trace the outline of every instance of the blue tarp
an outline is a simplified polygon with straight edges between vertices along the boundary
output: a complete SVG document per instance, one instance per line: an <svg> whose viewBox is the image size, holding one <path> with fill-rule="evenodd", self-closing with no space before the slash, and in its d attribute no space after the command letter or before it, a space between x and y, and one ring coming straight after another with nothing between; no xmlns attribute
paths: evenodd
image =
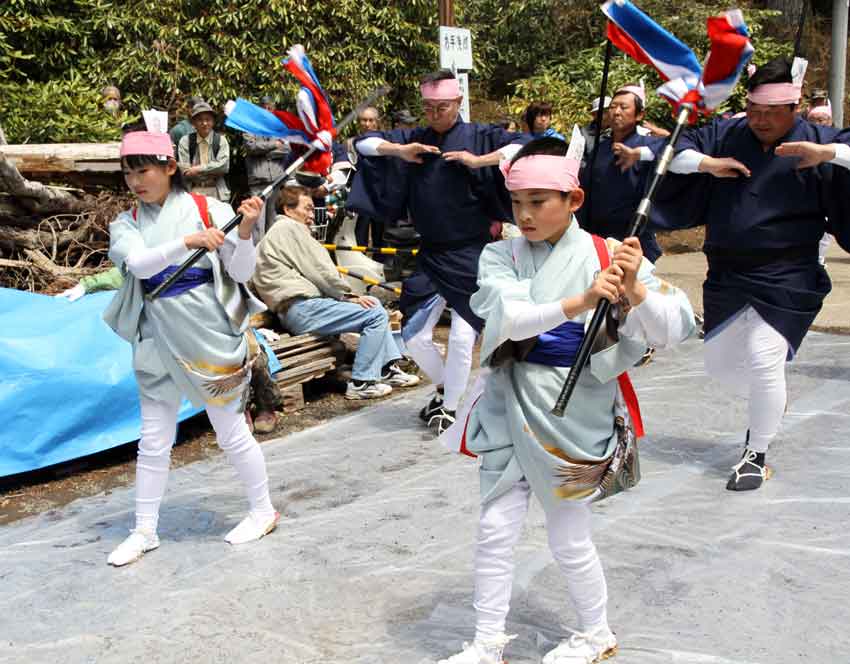
<svg viewBox="0 0 850 664"><path fill-rule="evenodd" d="M115 293L109 292L91 294L73 303L64 299L0 288L0 477L41 468L101 451L138 439L140 434L139 396L132 368L131 347L102 322L102 313ZM181 421L199 412L184 400L178 417ZM271 372L279 370L280 364L267 346Z"/></svg>

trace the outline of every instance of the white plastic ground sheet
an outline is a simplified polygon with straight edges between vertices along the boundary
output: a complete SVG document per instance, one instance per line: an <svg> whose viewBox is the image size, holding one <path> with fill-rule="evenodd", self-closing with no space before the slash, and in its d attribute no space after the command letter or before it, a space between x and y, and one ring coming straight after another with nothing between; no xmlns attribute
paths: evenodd
<svg viewBox="0 0 850 664"><path fill-rule="evenodd" d="M161 547L128 568L107 567L106 556L126 536L133 509L132 488L77 501L67 507L0 528L0 660L14 662L162 662L420 664L453 654L473 636L472 565L478 494L475 462L446 452L425 434L416 414L430 393L420 388L373 408L264 445L275 503L285 515L277 531L260 542L234 548L222 539L245 513L240 486L223 456L172 471L160 521ZM746 407L704 377L701 342L694 340L673 351L659 352L650 366L633 372L649 433L641 445L643 480L637 489L595 506L595 540L609 581L609 620L621 643L617 663L723 664L850 661L850 471L850 338L811 333L788 372L791 401L783 429L767 458L776 474L761 490L741 495L724 490L731 467L742 454ZM535 504L519 548L509 631L519 635L505 653L511 664L534 663L576 623L562 577L547 549L541 509Z"/></svg>

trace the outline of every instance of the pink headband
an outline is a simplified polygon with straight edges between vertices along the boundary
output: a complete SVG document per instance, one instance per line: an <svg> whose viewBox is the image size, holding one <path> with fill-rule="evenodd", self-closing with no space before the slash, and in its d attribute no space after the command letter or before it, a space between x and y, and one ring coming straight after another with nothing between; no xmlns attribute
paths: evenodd
<svg viewBox="0 0 850 664"><path fill-rule="evenodd" d="M420 88L422 99L427 100L439 101L442 100L453 100L461 96L460 86L457 79L454 78L450 79L443 79L422 84Z"/></svg>
<svg viewBox="0 0 850 664"><path fill-rule="evenodd" d="M646 102L646 97L645 88L633 85L628 85L630 86L625 86L619 89L615 92L614 97L622 93L630 92L636 95L641 101L645 106Z"/></svg>
<svg viewBox="0 0 850 664"><path fill-rule="evenodd" d="M580 161L561 156L547 155L534 155L523 157L512 164L510 160L504 160L498 165L505 178L506 188L510 191L526 189L546 189L569 192L579 188L579 179Z"/></svg>
<svg viewBox="0 0 850 664"><path fill-rule="evenodd" d="M774 105L795 104L799 102L801 97L802 85L796 85L792 83L768 83L757 86L754 90L748 92L747 97L748 101L756 104L765 105Z"/></svg>
<svg viewBox="0 0 850 664"><path fill-rule="evenodd" d="M164 133L144 131L137 131L128 133L124 135L121 143L120 152L121 157L132 155L145 155L162 156L174 158L174 152L172 143L168 134Z"/></svg>
<svg viewBox="0 0 850 664"><path fill-rule="evenodd" d="M808 112L809 117L814 114L823 114L827 115L832 120L832 111L831 106L827 105L821 105L823 106L812 107Z"/></svg>

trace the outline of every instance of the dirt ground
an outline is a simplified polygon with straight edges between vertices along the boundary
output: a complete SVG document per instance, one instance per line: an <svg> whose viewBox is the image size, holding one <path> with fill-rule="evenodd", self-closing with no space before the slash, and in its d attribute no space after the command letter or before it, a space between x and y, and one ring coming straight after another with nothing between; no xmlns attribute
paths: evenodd
<svg viewBox="0 0 850 664"><path fill-rule="evenodd" d="M665 254L678 254L701 251L705 238L705 226L696 228L676 231L656 233L657 240Z"/></svg>
<svg viewBox="0 0 850 664"><path fill-rule="evenodd" d="M132 442L110 450L40 470L8 477L0 478L0 525L4 525L25 517L55 509L80 498L95 495L133 484L135 473L136 443ZM258 441L263 442L309 428L325 421L375 405L376 401L349 401L344 398L345 381L327 376L304 385L305 407L297 412L280 416L277 430L269 434L255 434ZM205 414L201 413L180 424L177 441L172 452L172 467L178 467L221 454ZM435 340L445 344L448 337L448 327L440 326L435 331ZM423 385L428 380L422 375Z"/></svg>

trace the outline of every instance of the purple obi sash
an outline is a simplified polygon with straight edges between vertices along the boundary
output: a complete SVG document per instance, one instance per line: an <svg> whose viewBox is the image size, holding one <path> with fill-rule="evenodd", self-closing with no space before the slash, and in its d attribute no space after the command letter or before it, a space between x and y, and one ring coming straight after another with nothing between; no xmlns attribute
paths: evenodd
<svg viewBox="0 0 850 664"><path fill-rule="evenodd" d="M549 366L562 367L571 367L584 337L584 324L568 321L555 328L538 336L537 343L523 360L525 361Z"/></svg>
<svg viewBox="0 0 850 664"><path fill-rule="evenodd" d="M181 277L165 290L161 293L159 297L173 297L179 295L196 287L213 281L213 273L211 269L193 268L189 268ZM142 279L142 285L145 292L150 293L170 276L178 270L178 266L169 266L160 272L147 279Z"/></svg>

